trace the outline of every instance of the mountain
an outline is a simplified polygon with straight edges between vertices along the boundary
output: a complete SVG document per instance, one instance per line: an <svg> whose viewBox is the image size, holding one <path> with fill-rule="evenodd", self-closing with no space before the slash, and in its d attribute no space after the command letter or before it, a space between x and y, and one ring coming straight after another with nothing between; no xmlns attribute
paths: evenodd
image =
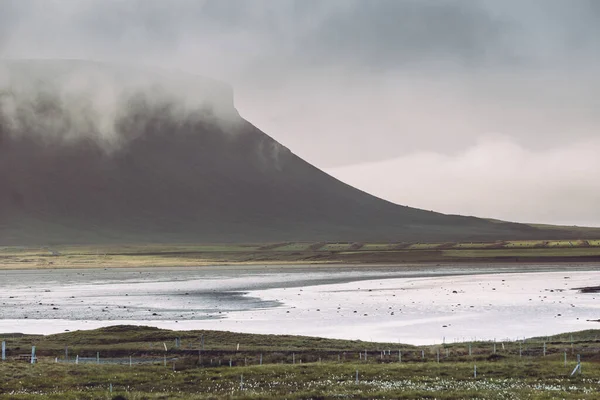
<svg viewBox="0 0 600 400"><path fill-rule="evenodd" d="M241 117L235 109L232 89L223 83L185 74L80 61L19 60L0 62L0 245L129 242L261 242L294 240L365 241L438 241L509 239L565 236L569 232L460 216L446 215L393 204L348 186L307 163ZM397 171L390 179L402 179L402 171Z"/></svg>

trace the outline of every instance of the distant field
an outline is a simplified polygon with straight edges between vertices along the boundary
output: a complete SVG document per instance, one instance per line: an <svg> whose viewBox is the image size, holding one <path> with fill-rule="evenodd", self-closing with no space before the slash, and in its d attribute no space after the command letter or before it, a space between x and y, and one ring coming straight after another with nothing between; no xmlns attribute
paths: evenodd
<svg viewBox="0 0 600 400"><path fill-rule="evenodd" d="M543 262L600 262L600 239L581 240L540 240L495 242L395 243L315 242L293 242L262 244L189 244L171 245L137 244L110 246L0 247L0 269L119 267L146 267L159 266L163 267L212 265L313 264L341 263L356 264L369 264L386 263L395 264L433 262L437 263L450 262L524 262L528 261Z"/></svg>
<svg viewBox="0 0 600 400"><path fill-rule="evenodd" d="M409 246L408 249L415 250L434 249L443 244L441 243L416 243Z"/></svg>
<svg viewBox="0 0 600 400"><path fill-rule="evenodd" d="M469 258L504 257L521 257L525 258L530 257L557 257L570 256L574 257L595 256L600 256L600 252L598 249L590 248L572 248L567 251L563 248L536 248L512 249L508 250L504 249L489 249L479 250L475 249L471 250L444 250L444 255L451 257Z"/></svg>
<svg viewBox="0 0 600 400"><path fill-rule="evenodd" d="M502 247L507 248L533 248L536 246L541 245L545 242L536 240L534 241L510 241L504 244Z"/></svg>
<svg viewBox="0 0 600 400"><path fill-rule="evenodd" d="M561 241L548 241L546 245L548 247L575 247L580 246L582 245L581 241L573 240L563 240Z"/></svg>
<svg viewBox="0 0 600 400"><path fill-rule="evenodd" d="M349 250L353 244L349 243L329 243L318 249L321 251L342 251Z"/></svg>
<svg viewBox="0 0 600 400"><path fill-rule="evenodd" d="M453 247L453 248L464 249L471 249L486 248L494 245L494 243L484 243L476 242L470 243L464 242L466 243L456 243Z"/></svg>
<svg viewBox="0 0 600 400"><path fill-rule="evenodd" d="M280 251L304 251L308 250L311 243L290 243L292 244L287 244L276 248L273 250Z"/></svg>
<svg viewBox="0 0 600 400"><path fill-rule="evenodd" d="M382 251L394 249L397 245L397 244L374 243L373 243L365 243L360 249L360 250L365 251Z"/></svg>

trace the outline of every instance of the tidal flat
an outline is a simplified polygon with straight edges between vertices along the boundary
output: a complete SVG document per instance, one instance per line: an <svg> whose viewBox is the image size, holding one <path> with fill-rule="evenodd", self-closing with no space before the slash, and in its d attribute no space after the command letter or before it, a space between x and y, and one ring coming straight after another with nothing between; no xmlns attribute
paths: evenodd
<svg viewBox="0 0 600 400"><path fill-rule="evenodd" d="M0 272L0 332L17 332L33 334L48 334L122 324L155 326L161 328L183 330L202 329L254 333L305 335L331 338L413 344L427 344L474 340L513 339L597 328L600 311L599 293L582 293L578 288L600 284L600 264L507 265L375 266L257 266L158 268L6 270Z"/></svg>

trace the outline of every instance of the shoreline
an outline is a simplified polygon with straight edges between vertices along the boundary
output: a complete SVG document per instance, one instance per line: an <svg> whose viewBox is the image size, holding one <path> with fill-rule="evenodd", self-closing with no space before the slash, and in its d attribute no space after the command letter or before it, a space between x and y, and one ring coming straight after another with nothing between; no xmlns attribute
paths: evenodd
<svg viewBox="0 0 600 400"><path fill-rule="evenodd" d="M49 271L29 270L0 272L6 285L2 299L6 304L4 320L0 320L1 332L46 333L132 323L178 330L210 329L261 334L285 334L355 340L400 341L404 343L438 343L442 338L535 336L595 328L595 294L581 294L578 289L591 285L599 279L600 267L587 265L537 264L525 268L515 265L472 265L468 266L371 266L320 266L316 268L292 265L242 269L236 266L225 270L219 266L205 267L61 270Z"/></svg>
<svg viewBox="0 0 600 400"><path fill-rule="evenodd" d="M464 261L460 260L449 262L358 262L331 261L311 262L305 261L217 262L163 263L151 263L129 264L125 263L111 264L101 264L82 263L38 265L40 264L8 265L0 262L0 271L19 271L78 270L113 269L192 269L196 268L201 269L233 270L244 269L254 270L265 269L283 269L306 268L316 269L337 268L410 268L476 267L505 268L519 266L542 266L555 268L564 267L571 267L588 269L597 266L600 270L600 260L582 260L574 259L569 261L535 260L523 260L507 262L506 260L472 260Z"/></svg>

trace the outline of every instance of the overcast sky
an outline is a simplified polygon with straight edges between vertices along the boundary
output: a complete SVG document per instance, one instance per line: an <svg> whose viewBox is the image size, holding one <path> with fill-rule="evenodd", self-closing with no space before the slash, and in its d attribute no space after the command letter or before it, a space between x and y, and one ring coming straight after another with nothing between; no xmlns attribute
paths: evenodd
<svg viewBox="0 0 600 400"><path fill-rule="evenodd" d="M141 64L179 70L223 80L234 86L236 106L242 115L297 154L344 181L397 203L445 212L520 221L600 226L600 73L600 0L245 0L0 0L0 58L74 58Z"/></svg>

